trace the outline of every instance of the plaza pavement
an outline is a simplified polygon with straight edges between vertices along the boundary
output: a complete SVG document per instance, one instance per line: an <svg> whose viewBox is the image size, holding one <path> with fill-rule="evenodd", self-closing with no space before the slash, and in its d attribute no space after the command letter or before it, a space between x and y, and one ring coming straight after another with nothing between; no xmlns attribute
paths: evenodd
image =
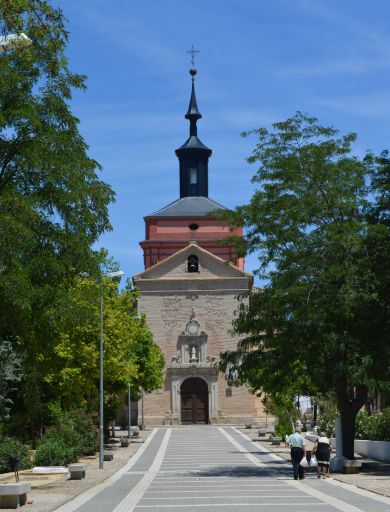
<svg viewBox="0 0 390 512"><path fill-rule="evenodd" d="M249 512L263 510L269 512L313 512L390 512L390 499L334 481L317 480L314 474L308 473L305 481L293 481L290 463L267 449L266 443L260 444L236 428L227 426L190 426L186 427L162 428L154 429L137 453L117 472L59 507L44 509L59 512L149 512L160 511L189 512L193 511L234 512ZM34 505L25 505L27 511L44 512Z"/></svg>
<svg viewBox="0 0 390 512"><path fill-rule="evenodd" d="M390 463L387 464L371 460L355 454L355 457L363 463L363 471L357 474L331 474L332 479L369 491L385 496L390 497ZM283 445L275 446L263 438L258 438L257 433L257 429L253 429L249 431L245 429L244 432L253 440L259 443L268 450L286 460L290 461L290 449ZM307 449L311 450L314 444L307 440ZM310 468L309 472L314 474L315 470ZM335 456L334 451L332 456Z"/></svg>

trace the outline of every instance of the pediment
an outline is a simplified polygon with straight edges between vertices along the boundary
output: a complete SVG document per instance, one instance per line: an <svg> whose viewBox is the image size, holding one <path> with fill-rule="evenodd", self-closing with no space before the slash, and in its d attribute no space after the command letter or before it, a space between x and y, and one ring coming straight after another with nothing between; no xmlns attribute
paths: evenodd
<svg viewBox="0 0 390 512"><path fill-rule="evenodd" d="M198 280L218 278L233 278L252 279L251 275L241 270L232 264L227 262L195 244L191 243L189 245L139 274L134 276L134 280L153 280L157 279L166 280ZM199 272L188 272L187 264L188 258L192 255L197 256L199 264Z"/></svg>

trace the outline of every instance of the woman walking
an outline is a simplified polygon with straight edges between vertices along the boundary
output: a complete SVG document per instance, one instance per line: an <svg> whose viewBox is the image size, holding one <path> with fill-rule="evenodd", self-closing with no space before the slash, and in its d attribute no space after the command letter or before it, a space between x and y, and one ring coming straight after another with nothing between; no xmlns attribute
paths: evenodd
<svg viewBox="0 0 390 512"><path fill-rule="evenodd" d="M321 478L326 479L329 475L329 468L331 448L330 440L325 433L321 432L319 436L313 449L313 454L315 454L317 459L317 478Z"/></svg>

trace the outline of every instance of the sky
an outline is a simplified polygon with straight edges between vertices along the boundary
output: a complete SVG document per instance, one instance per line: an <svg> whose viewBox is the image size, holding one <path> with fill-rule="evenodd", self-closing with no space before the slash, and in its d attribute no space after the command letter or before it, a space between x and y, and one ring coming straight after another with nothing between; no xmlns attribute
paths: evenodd
<svg viewBox="0 0 390 512"><path fill-rule="evenodd" d="M191 83L188 71L191 66L188 50L194 45L199 52L196 56L196 91L199 109L203 117L198 123L198 136L213 152L209 165L209 197L230 208L248 201L254 190L251 178L257 169L245 162L256 144L255 137L241 138L241 132L284 120L300 110L318 118L323 125L332 125L343 133L354 131L359 135L353 150L360 156L368 150L377 152L390 147L390 0L200 0L196 1L174 0L57 0L52 3L60 7L68 20L70 39L67 53L72 71L87 74L87 93L75 92L70 108L80 120L80 130L90 148L89 154L103 165L102 179L111 185L116 193L116 201L110 208L112 231L103 235L96 247L105 246L128 278L143 270L143 256L139 243L145 236L143 217L159 209L179 197L179 166L174 151L188 138L188 122L183 118L189 103ZM253 271L257 266L257 256L253 255L246 259L246 271Z"/></svg>

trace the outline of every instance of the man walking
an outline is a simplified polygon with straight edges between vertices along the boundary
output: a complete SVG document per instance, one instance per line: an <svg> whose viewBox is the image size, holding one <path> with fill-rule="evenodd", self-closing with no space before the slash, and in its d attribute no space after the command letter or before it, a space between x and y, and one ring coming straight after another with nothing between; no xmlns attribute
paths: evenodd
<svg viewBox="0 0 390 512"><path fill-rule="evenodd" d="M306 449L305 447L306 443L304 438L301 434L301 430L299 428L295 428L295 433L289 436L287 442L290 447L291 451L291 459L293 468L294 480L300 479L300 480L304 479L304 468L299 463L306 454Z"/></svg>

